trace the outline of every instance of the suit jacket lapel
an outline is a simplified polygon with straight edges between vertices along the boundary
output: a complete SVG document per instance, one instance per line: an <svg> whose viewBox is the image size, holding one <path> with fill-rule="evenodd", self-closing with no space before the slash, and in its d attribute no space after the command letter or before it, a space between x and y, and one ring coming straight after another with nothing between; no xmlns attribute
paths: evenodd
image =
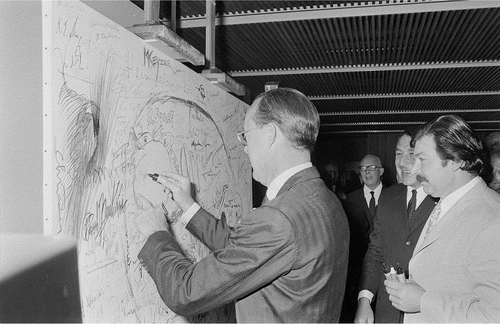
<svg viewBox="0 0 500 324"><path fill-rule="evenodd" d="M465 217L469 217L472 211L468 211L469 207L471 201L477 200L487 187L484 181L477 184L469 191L465 195L459 199L457 203L451 207L448 211L434 226L432 230L414 252L414 256L447 233L456 233L456 227L460 226L462 222L461 218Z"/></svg>
<svg viewBox="0 0 500 324"><path fill-rule="evenodd" d="M437 203L438 199L434 198L428 194L426 197L418 207L416 211L412 220L409 220L409 235L411 235L421 224L426 222L428 217Z"/></svg>
<svg viewBox="0 0 500 324"><path fill-rule="evenodd" d="M400 218L401 222L404 224L408 224L408 220L406 214L406 195L407 191L406 186L402 185L402 190L399 191L394 200L394 207L395 211L394 215L399 215L398 218Z"/></svg>

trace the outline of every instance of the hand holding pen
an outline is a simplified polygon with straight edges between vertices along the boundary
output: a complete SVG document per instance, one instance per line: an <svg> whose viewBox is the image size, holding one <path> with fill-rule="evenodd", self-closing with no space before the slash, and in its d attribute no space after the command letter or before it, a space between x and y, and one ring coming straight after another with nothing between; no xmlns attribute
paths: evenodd
<svg viewBox="0 0 500 324"><path fill-rule="evenodd" d="M384 285L386 286L386 290L389 295L389 299L394 307L405 312L415 312L420 311L420 300L425 290L411 279L406 279L404 269L397 263L396 270L392 265L389 269L383 262L383 271L386 278Z"/></svg>
<svg viewBox="0 0 500 324"><path fill-rule="evenodd" d="M163 212L160 207L153 206L149 200L140 194L136 194L134 198L135 198L135 203L137 207L137 210L133 219L135 226L140 233L146 238L155 232L161 230L167 230L168 226L167 221Z"/></svg>
<svg viewBox="0 0 500 324"><path fill-rule="evenodd" d="M389 299L394 307L404 312L420 312L420 302L422 295L426 292L423 288L414 281L409 279L404 283L391 280L385 280L384 285L386 286L386 290L389 295Z"/></svg>
<svg viewBox="0 0 500 324"><path fill-rule="evenodd" d="M397 266L396 270L391 264L390 270L383 262L383 271L386 278L388 280L404 283L406 282L406 278L405 276L404 269L397 262Z"/></svg>
<svg viewBox="0 0 500 324"><path fill-rule="evenodd" d="M183 212L185 212L194 204L194 200L191 196L191 182L188 178L176 173L167 172L161 175L157 174L148 174L151 178L164 186L169 189L172 195L172 199L179 205Z"/></svg>

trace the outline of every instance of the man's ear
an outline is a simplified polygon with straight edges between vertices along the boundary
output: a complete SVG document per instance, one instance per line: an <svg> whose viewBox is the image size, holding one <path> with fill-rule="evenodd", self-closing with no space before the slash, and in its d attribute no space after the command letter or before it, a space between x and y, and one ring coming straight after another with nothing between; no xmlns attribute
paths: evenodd
<svg viewBox="0 0 500 324"><path fill-rule="evenodd" d="M461 169L461 168L465 163L464 161L460 161L456 162L452 160L448 160L448 162L453 172L455 172Z"/></svg>
<svg viewBox="0 0 500 324"><path fill-rule="evenodd" d="M379 168L380 172L379 170L380 176L382 176L384 172L384 168L382 167Z"/></svg>
<svg viewBox="0 0 500 324"><path fill-rule="evenodd" d="M274 144L276 142L279 130L275 124L274 123L270 123L265 125L266 142L270 146Z"/></svg>

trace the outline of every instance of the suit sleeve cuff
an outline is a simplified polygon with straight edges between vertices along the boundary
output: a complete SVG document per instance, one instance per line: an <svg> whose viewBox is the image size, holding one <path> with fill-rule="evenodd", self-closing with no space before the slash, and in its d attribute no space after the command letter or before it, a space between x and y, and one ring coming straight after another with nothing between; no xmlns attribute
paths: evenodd
<svg viewBox="0 0 500 324"><path fill-rule="evenodd" d="M201 208L196 202L179 218L178 222L180 222L184 228L186 227L189 222L196 213Z"/></svg>
<svg viewBox="0 0 500 324"><path fill-rule="evenodd" d="M368 290L363 290L359 292L358 297L358 301L361 298L365 297L365 298L369 299L370 303L372 302L374 295L373 293Z"/></svg>

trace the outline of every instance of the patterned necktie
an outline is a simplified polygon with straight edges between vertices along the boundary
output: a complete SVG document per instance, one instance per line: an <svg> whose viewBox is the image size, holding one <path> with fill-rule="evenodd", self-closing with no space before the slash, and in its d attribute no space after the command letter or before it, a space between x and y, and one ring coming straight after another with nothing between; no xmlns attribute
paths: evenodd
<svg viewBox="0 0 500 324"><path fill-rule="evenodd" d="M425 235L426 235L425 237L429 234L433 227L436 223L438 219L441 212L441 208L440 204L441 200L440 200L433 210L430 216L429 217L429 222L427 230Z"/></svg>
<svg viewBox="0 0 500 324"><path fill-rule="evenodd" d="M371 213L372 217L375 213L375 211L376 207L375 204L374 191L370 191L371 195L371 197L369 205L369 209Z"/></svg>
<svg viewBox="0 0 500 324"><path fill-rule="evenodd" d="M416 207L416 202L417 190L415 189L412 190L412 195L407 207L407 215L408 219L412 218L415 213Z"/></svg>

